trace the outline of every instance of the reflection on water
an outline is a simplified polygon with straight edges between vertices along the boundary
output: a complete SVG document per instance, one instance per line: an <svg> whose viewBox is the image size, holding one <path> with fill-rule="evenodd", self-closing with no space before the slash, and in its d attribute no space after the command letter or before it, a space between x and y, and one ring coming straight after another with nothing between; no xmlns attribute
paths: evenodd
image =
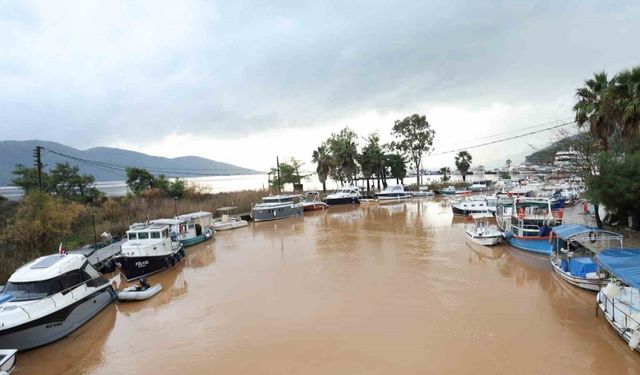
<svg viewBox="0 0 640 375"><path fill-rule="evenodd" d="M101 315L77 333L91 339L84 342L88 354L79 355L77 341L65 339L51 346L26 353L19 373L155 374L160 373L259 373L350 374L354 373L521 374L573 373L588 374L639 374L640 359L620 340L602 317L595 318L595 294L576 289L555 277L546 258L527 254L507 246L481 247L465 240L464 228L470 222L452 217L450 208L434 198L389 204L333 207L326 211L308 213L305 217L258 223L242 229L217 233L214 240L187 249L187 258L175 268L151 277L150 283L161 282L164 290L151 300L111 306L111 318ZM52 353L69 351L69 357L53 358Z"/></svg>

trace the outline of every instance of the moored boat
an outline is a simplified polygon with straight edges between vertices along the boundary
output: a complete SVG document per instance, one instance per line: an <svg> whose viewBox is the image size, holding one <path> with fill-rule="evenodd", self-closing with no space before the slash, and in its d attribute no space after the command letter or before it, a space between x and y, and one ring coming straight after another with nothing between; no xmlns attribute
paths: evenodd
<svg viewBox="0 0 640 375"><path fill-rule="evenodd" d="M181 243L186 247L191 246L212 238L214 234L214 230L212 226L213 219L212 217L212 213L204 211L196 212L180 215L176 219L184 221L184 225L177 228L173 227L172 230L179 229L178 238Z"/></svg>
<svg viewBox="0 0 640 375"><path fill-rule="evenodd" d="M305 211L309 211L322 210L328 208L328 204L320 200L320 192L308 192L303 195L302 203Z"/></svg>
<svg viewBox="0 0 640 375"><path fill-rule="evenodd" d="M467 189L473 192L481 192L489 190L489 189L486 183L482 183L479 182L475 183L474 183Z"/></svg>
<svg viewBox="0 0 640 375"><path fill-rule="evenodd" d="M10 300L0 304L0 346L24 350L41 346L65 337L91 319L112 302L115 297L115 292L107 280L80 254L55 254L41 257L22 266L12 274L1 293L12 296Z"/></svg>
<svg viewBox="0 0 640 375"><path fill-rule="evenodd" d="M493 215L489 213L473 213L471 216L474 221L475 227L472 229L466 229L465 231L468 239L477 244L485 246L491 246L500 243L503 236L500 230L492 228L489 224L489 219L493 218Z"/></svg>
<svg viewBox="0 0 640 375"><path fill-rule="evenodd" d="M236 209L236 207L221 207L217 211L221 212L221 216L213 220L213 227L215 231L223 231L227 230L236 229L248 226L248 222L242 219L238 216L232 214L232 211Z"/></svg>
<svg viewBox="0 0 640 375"><path fill-rule="evenodd" d="M184 256L183 244L178 241L177 236L172 237L170 234L171 225L164 223L138 223L130 226L130 228L127 232L127 240L122 246L122 252L119 256L115 258L116 263L128 281L161 271L174 265Z"/></svg>
<svg viewBox="0 0 640 375"><path fill-rule="evenodd" d="M463 200L455 202L451 204L452 211L454 215L467 216L471 214L478 213L492 213L492 214L496 212L497 199L496 197L474 196Z"/></svg>
<svg viewBox="0 0 640 375"><path fill-rule="evenodd" d="M554 271L565 281L580 288L597 291L607 283L606 273L597 272L597 268L594 258L597 252L609 248L623 248L623 236L617 233L601 230L597 228L576 224L564 224L554 228L551 235L552 251L549 258Z"/></svg>
<svg viewBox="0 0 640 375"><path fill-rule="evenodd" d="M2 349L0 352L0 372L8 373L14 367L15 363L17 350L15 349Z"/></svg>
<svg viewBox="0 0 640 375"><path fill-rule="evenodd" d="M508 229L505 232L505 237L510 245L519 249L548 256L551 252L550 236L552 228L562 224L563 210L552 210L549 198L536 198L520 197L515 199L511 211L511 218Z"/></svg>
<svg viewBox="0 0 640 375"><path fill-rule="evenodd" d="M410 192L406 192L403 185L397 185L395 186L389 186L382 191L374 195L380 201L397 201L411 199L413 194Z"/></svg>
<svg viewBox="0 0 640 375"><path fill-rule="evenodd" d="M117 296L118 300L123 301L136 301L149 299L161 291L163 287L159 283L152 286L146 283L146 278L140 278L140 285L136 285L130 286L124 289L117 292Z"/></svg>
<svg viewBox="0 0 640 375"><path fill-rule="evenodd" d="M261 203L256 203L252 208L252 214L253 220L257 222L275 220L298 216L302 216L304 211L302 203L293 201L296 199L300 199L301 195L278 195L276 196L263 197Z"/></svg>
<svg viewBox="0 0 640 375"><path fill-rule="evenodd" d="M325 202L330 206L348 204L359 204L362 197L360 193L360 188L356 186L348 186L338 190L332 194L330 194L325 198Z"/></svg>
<svg viewBox="0 0 640 375"><path fill-rule="evenodd" d="M68 250L67 253L72 254L80 254L85 256L91 265L99 271L104 273L113 272L115 269L114 258L121 253L121 246L126 240L119 237L114 237L107 233L103 233L101 237L101 241L94 244L87 245L78 249Z"/></svg>
<svg viewBox="0 0 640 375"><path fill-rule="evenodd" d="M612 281L599 291L596 297L597 308L602 311L605 318L611 326L629 345L632 349L640 351L640 255L640 249L607 249L597 254L595 259L600 267L614 277L616 281Z"/></svg>

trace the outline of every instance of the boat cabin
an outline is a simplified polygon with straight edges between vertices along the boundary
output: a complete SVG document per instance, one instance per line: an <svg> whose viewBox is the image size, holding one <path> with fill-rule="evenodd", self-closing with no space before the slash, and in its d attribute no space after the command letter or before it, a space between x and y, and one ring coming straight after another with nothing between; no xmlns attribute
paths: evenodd
<svg viewBox="0 0 640 375"><path fill-rule="evenodd" d="M56 254L41 257L21 267L13 273L1 292L12 296L12 302L32 301L42 299L60 293L64 294L76 287L86 283L95 285L101 277L100 273L91 266L83 255L75 254Z"/></svg>

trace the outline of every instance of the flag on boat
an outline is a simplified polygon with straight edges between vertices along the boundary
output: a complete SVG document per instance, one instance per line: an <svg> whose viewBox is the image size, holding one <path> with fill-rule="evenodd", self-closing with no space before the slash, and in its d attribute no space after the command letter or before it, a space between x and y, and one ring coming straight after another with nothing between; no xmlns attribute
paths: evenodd
<svg viewBox="0 0 640 375"><path fill-rule="evenodd" d="M59 249L58 250L59 254L63 254L66 255L67 253L63 245L63 243L62 241L59 245Z"/></svg>

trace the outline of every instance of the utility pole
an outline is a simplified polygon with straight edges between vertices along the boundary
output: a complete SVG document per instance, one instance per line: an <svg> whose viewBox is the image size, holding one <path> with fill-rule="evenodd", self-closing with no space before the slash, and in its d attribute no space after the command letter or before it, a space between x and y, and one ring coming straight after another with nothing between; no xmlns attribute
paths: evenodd
<svg viewBox="0 0 640 375"><path fill-rule="evenodd" d="M96 233L95 216L95 211L92 211L92 219L93 229L94 245L94 249L98 250L97 249L97 237Z"/></svg>
<svg viewBox="0 0 640 375"><path fill-rule="evenodd" d="M281 182L280 171L279 162L279 158L277 155L277 180L278 194L282 193L281 192L280 190L281 188Z"/></svg>
<svg viewBox="0 0 640 375"><path fill-rule="evenodd" d="M41 153L42 147L40 146L36 146L33 154L35 159L34 164L36 168L37 172L37 178L39 191L42 191L42 168L43 166L41 160Z"/></svg>

